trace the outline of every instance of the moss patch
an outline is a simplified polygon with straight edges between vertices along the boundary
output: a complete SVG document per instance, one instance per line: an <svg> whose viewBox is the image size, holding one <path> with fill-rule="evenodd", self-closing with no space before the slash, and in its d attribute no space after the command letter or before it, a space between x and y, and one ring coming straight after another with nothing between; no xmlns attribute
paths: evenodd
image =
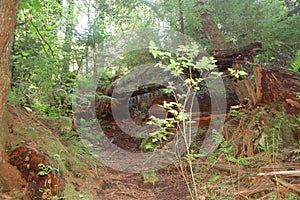
<svg viewBox="0 0 300 200"><path fill-rule="evenodd" d="M11 106L9 117L8 117L10 126L9 129L9 133L7 139L8 143L6 150L8 154L18 147L28 147L46 158L49 164L50 165L58 169L64 177L65 181L65 190L63 193L64 197L68 199L78 199L81 192L75 191L74 183L79 183L89 178L93 175L86 170L93 168L95 163L92 157L87 154L83 156L79 156L77 151L71 150L62 143L62 139L55 134L41 121L32 116L30 113L20 108L12 108ZM59 126L65 130L72 124L72 119L65 117L59 119ZM77 148L80 148L79 141ZM76 144L71 148L75 148ZM51 121L56 119L47 120Z"/></svg>

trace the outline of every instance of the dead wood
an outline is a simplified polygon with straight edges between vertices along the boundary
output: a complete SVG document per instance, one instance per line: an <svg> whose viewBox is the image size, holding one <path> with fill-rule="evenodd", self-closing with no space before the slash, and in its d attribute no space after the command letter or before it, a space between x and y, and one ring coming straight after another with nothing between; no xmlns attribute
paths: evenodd
<svg viewBox="0 0 300 200"><path fill-rule="evenodd" d="M296 184L291 184L287 182L286 181L281 179L277 177L272 179L273 181L278 183L285 187L289 188L290 189L298 194L300 194L300 192L299 185L296 186Z"/></svg>
<svg viewBox="0 0 300 200"><path fill-rule="evenodd" d="M299 109L300 109L300 103L294 100L290 99L286 99L286 102L290 105Z"/></svg>
<svg viewBox="0 0 300 200"><path fill-rule="evenodd" d="M300 177L300 170L296 170L294 171L276 171L264 173L260 173L256 175L258 176L275 176L280 175L293 176Z"/></svg>
<svg viewBox="0 0 300 200"><path fill-rule="evenodd" d="M272 67L268 68L264 68L262 71L262 77L261 81L262 87L262 98L261 102L265 104L269 104L275 100L279 100L286 101L289 105L287 108L287 112L296 114L299 113L299 101L296 97L296 93L299 92L300 84L300 74L283 68L277 67Z"/></svg>
<svg viewBox="0 0 300 200"><path fill-rule="evenodd" d="M247 105L251 107L257 104L257 99L255 91L251 81L248 77L244 77L237 79L234 77L232 77L232 84L236 94L241 104ZM232 66L233 69L238 70L243 70L240 64L234 63Z"/></svg>
<svg viewBox="0 0 300 200"><path fill-rule="evenodd" d="M260 102L262 98L262 70L263 70L261 66L259 65L254 65L253 68L253 72L255 80L256 92L256 97L258 102Z"/></svg>
<svg viewBox="0 0 300 200"><path fill-rule="evenodd" d="M259 42L255 42L253 43L247 44L243 46L221 50L216 49L211 52L210 54L218 61L217 64L221 72L231 66L234 62L240 61L244 61L246 60L253 63L253 56L262 51L261 49L263 45Z"/></svg>
<svg viewBox="0 0 300 200"><path fill-rule="evenodd" d="M235 195L233 196L242 196L247 197L258 193L272 189L274 186L272 184L266 183L262 183L264 184L256 185L254 186L249 189L244 190L233 194Z"/></svg>

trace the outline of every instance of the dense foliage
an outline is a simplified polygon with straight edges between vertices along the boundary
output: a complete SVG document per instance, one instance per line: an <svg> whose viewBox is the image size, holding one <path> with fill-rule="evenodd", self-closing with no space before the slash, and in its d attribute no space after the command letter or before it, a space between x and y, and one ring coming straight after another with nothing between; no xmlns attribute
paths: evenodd
<svg viewBox="0 0 300 200"><path fill-rule="evenodd" d="M300 22L300 17L298 11L300 1L289 1L293 6L287 5L286 1L276 0L258 0L242 1L233 0L225 1L215 0L205 1L202 7L196 6L198 1L174 0L169 1L163 0L149 1L145 0L123 1L118 0L112 1L82 0L30 0L22 1L20 6L11 61L12 79L12 86L10 94L10 100L36 110L46 115L66 115L67 110L62 110L61 100L65 102L67 98L57 94L57 89L65 96L70 96L75 79L75 75L79 72L89 73L95 70L95 50L104 39L126 31L154 27L166 28L184 33L193 38L206 49L211 48L209 41L204 34L199 15L204 12L210 13L227 40L232 43L235 48L255 42L262 42L264 51L256 57L256 62L261 63L279 65L283 67L292 67L295 71L299 68L297 56L297 52L300 48L300 30L298 26ZM103 70L103 77L112 77L111 73L118 75L140 63L147 62L150 58L149 53L141 52L132 52L114 64L120 67Z"/></svg>

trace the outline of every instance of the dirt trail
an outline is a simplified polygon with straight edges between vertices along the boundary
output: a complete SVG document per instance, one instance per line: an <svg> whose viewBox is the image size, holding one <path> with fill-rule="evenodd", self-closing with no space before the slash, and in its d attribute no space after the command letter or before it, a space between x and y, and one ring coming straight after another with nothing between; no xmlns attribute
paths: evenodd
<svg viewBox="0 0 300 200"><path fill-rule="evenodd" d="M64 182L64 190L62 194L67 199L83 199L126 200L142 199L149 200L188 200L189 194L186 183L174 164L153 173L132 174L116 171L104 166L91 157L84 149L74 145L53 133L30 113L21 108L12 106L10 110L10 142L7 147L7 152L10 153L18 147L26 147L36 152L36 156L40 156L55 167L59 168L61 174L54 173L53 177L61 178ZM243 199L243 197L259 198L267 195L271 196L277 194L284 198L289 194L296 195L300 185L300 177L293 177L279 176L280 180L286 181L289 185L274 182L273 177L258 177L257 173L264 172L290 170L300 170L299 159L285 160L286 153L293 148L297 147L297 143L291 138L288 146L283 146L278 152L277 159L272 161L264 151L255 151L253 156L243 160L238 157L229 157L223 153L225 146L211 158L194 160L194 174L197 179L200 199L215 198L223 196L227 198ZM227 121L228 128L226 133L230 136L227 141L232 143L235 153L246 147L243 143L251 141L245 134L235 135L247 129L256 133L257 124L254 116L259 117L260 112L266 130L269 121L268 116L276 123L276 114L279 120L281 116L274 111L267 116L262 110L253 111L247 115L250 121L232 119ZM11 180L21 182L23 187L12 191L2 191L0 199L33 199L33 196L41 196L41 192L30 197L27 191L32 191L32 183L38 183L39 176L23 176L23 180L15 180L11 173ZM106 134L115 140L114 142L122 147L136 151L140 144L114 129ZM27 173L33 175L37 175L36 166L31 167L29 162L25 171L17 167L21 174ZM25 156L17 162L23 163L31 159ZM192 148L196 148L203 138L199 137ZM34 191L39 191L46 185L37 185ZM188 174L188 166L183 170ZM56 155L61 151L60 158ZM287 120L291 123L292 118ZM203 121L203 125L207 123ZM248 123L248 127L244 126Z"/></svg>

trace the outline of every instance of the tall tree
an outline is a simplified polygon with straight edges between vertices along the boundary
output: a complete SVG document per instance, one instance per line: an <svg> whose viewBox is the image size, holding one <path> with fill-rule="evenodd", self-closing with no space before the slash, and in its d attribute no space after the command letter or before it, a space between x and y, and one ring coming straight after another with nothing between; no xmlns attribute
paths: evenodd
<svg viewBox="0 0 300 200"><path fill-rule="evenodd" d="M74 26L75 28L74 21L74 1L72 0L69 1L67 1L68 6L67 4L66 15L66 22L64 36L65 34L63 49L64 53L63 58L64 56L63 63L62 71L65 75L66 74L69 72L70 63L71 59L70 55L71 56L73 36ZM66 81L65 78L66 77L62 77L64 83Z"/></svg>
<svg viewBox="0 0 300 200"><path fill-rule="evenodd" d="M10 52L12 44L13 34L15 27L19 2L19 0L0 0L0 186L1 190L8 190L15 189L15 183L8 177L8 173L1 170L10 170L13 174L15 169L6 162L5 159L6 149L5 151L6 140L8 133L8 124L7 119L8 117L5 111L6 100L11 77L9 67L9 62ZM18 175L16 173L16 178ZM16 186L18 187L21 185Z"/></svg>
<svg viewBox="0 0 300 200"><path fill-rule="evenodd" d="M257 58L257 62L262 63L275 64L283 67L287 66L291 63L300 47L299 36L300 38L300 29L297 27L300 22L300 15L294 14L289 17L290 9L295 6L294 12L299 4L295 1L285 1L293 4L286 4L281 0L263 0L259 1L255 0L242 1L238 0L230 0L226 1L220 0L208 0L204 2L209 8L215 22L220 25L221 30L227 41L231 41L233 45L239 47L255 42L261 42L264 50Z"/></svg>
<svg viewBox="0 0 300 200"><path fill-rule="evenodd" d="M66 115L65 111L63 111L55 93L59 89L70 91L68 87L72 87L74 77L74 73L70 73L69 68L76 70L77 65L76 61L81 59L83 46L78 41L78 35L75 31L75 25L77 21L77 7L73 0L67 1L46 0L42 1L38 0L29 0L27 1L22 1L19 8L19 12L15 34L14 48L12 52L13 86L11 92L12 99L21 105L25 105L45 115Z"/></svg>
<svg viewBox="0 0 300 200"><path fill-rule="evenodd" d="M13 34L15 27L16 20L17 14L17 9L19 4L19 0L1 0L0 3L0 58L0 95L1 93L0 100L0 121L2 118L3 111L7 97L7 93L10 83L9 61L10 51L12 43Z"/></svg>

